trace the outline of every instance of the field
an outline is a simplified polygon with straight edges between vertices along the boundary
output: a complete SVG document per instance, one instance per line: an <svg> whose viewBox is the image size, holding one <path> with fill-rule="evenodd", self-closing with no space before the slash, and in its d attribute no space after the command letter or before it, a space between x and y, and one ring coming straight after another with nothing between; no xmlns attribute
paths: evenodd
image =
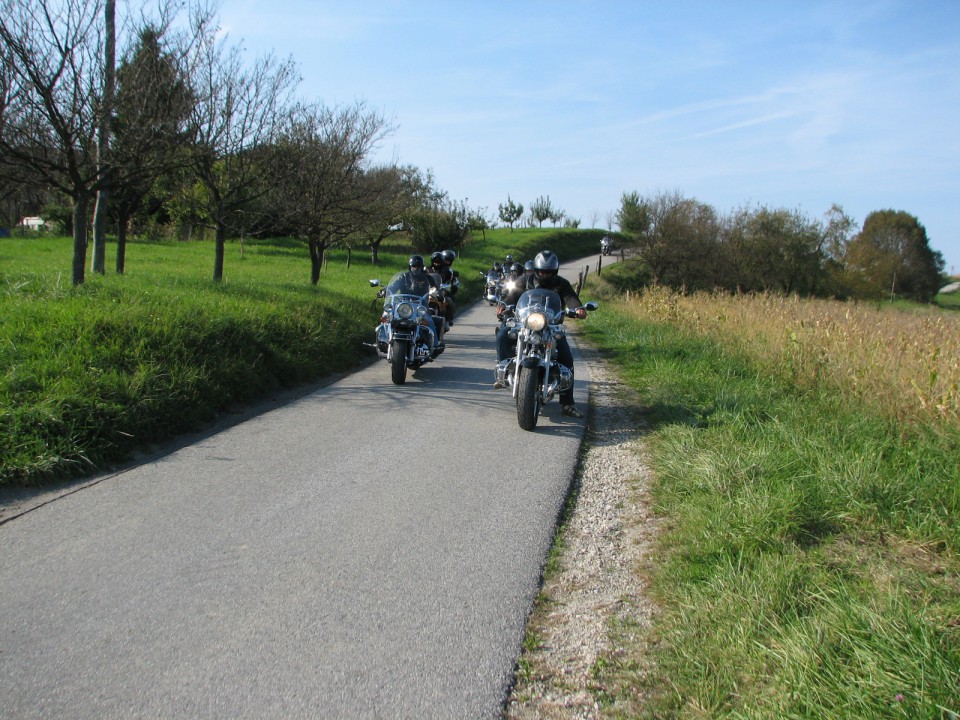
<svg viewBox="0 0 960 720"><path fill-rule="evenodd" d="M370 340L378 313L368 279L404 270L411 248L403 238L381 250L380 265L374 269L366 252L331 251L318 286L312 286L306 245L291 239L232 241L227 247L224 281L212 282L214 250L211 241L130 243L124 276L90 274L80 288L70 285L71 240L64 238L0 238L0 436L0 484L54 482L66 477L94 472L184 433L204 427L226 410L261 398L278 388L300 385L355 366L373 355L362 343ZM509 252L525 258L546 245L571 258L597 248L601 231L501 230L467 243L457 264L465 284L464 299L479 294L480 271Z"/></svg>
<svg viewBox="0 0 960 720"><path fill-rule="evenodd" d="M611 629L622 645L597 665L597 697L608 717L763 718L775 717L862 718L910 717L955 718L960 710L960 426L957 403L958 316L933 310L889 311L874 307L768 297L682 296L656 290L625 296L611 295L583 330L642 395L655 481L651 499L665 528L646 573L660 609L651 634L639 637L629 626ZM642 705L635 700L637 687L648 693ZM652 653L655 671L643 672Z"/></svg>

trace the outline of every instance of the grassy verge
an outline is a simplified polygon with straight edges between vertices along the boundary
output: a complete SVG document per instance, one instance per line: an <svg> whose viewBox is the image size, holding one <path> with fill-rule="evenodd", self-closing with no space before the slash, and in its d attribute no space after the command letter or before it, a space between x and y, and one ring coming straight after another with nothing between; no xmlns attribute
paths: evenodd
<svg viewBox="0 0 960 720"><path fill-rule="evenodd" d="M610 658L601 671L605 706L617 717L618 699L639 683L656 698L639 712L648 717L822 717L827 718L954 717L960 707L960 447L956 415L930 406L905 413L860 391L863 375L825 372L840 356L811 352L820 359L819 375L798 360L796 342L783 325L776 338L764 332L772 310L760 304L732 329L725 320L706 320L732 316L733 308L712 297L689 304L681 297L655 295L607 303L580 331L603 349L647 403L655 476L654 498L666 528L649 572L661 610L653 638ZM652 645L657 672L643 677L632 671ZM815 339L808 335L799 341L813 352ZM894 387L897 380L887 376L877 387Z"/></svg>
<svg viewBox="0 0 960 720"><path fill-rule="evenodd" d="M71 240L64 238L0 238L0 483L35 483L95 471L182 433L201 428L229 407L257 400L276 389L306 383L352 367L371 353L362 343L370 340L378 314L367 279L403 270L412 248L402 239L382 249L380 267L374 268L364 252L331 251L318 287L309 284L309 261L304 244L288 239L228 243L223 283L212 283L213 249L211 241L130 243L124 276L90 274L83 287L70 286ZM465 282L461 303L479 295L480 272L508 252L527 258L542 247L553 247L571 257L593 251L599 244L600 231L495 230L468 243L456 264Z"/></svg>

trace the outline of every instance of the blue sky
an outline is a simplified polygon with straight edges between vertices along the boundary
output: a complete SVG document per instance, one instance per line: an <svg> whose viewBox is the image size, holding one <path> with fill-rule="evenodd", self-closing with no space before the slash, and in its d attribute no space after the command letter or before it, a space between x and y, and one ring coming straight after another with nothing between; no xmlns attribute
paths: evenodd
<svg viewBox="0 0 960 720"><path fill-rule="evenodd" d="M376 157L432 170L439 188L494 217L507 196L526 206L541 195L586 226L605 227L625 191L648 195L677 190L725 213L745 205L797 209L818 220L836 202L861 225L869 211L891 208L916 215L953 272L960 273L960 4L957 0L740 2L557 0L551 2L343 0L221 0L219 15L224 32L253 56L270 52L295 59L303 77L298 94L334 107L361 101L396 125Z"/></svg>

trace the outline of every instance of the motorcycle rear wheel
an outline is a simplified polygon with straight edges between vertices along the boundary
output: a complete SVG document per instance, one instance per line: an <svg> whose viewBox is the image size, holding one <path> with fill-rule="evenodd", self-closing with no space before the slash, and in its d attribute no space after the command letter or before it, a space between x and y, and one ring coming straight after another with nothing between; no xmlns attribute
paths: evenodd
<svg viewBox="0 0 960 720"><path fill-rule="evenodd" d="M393 342L391 361L391 378L393 383L399 385L404 384L406 379L408 359L407 357L408 349L408 345L407 341L399 340Z"/></svg>
<svg viewBox="0 0 960 720"><path fill-rule="evenodd" d="M520 367L517 391L517 417L519 426L523 429L529 431L535 429L541 409L539 394L539 374L537 368Z"/></svg>

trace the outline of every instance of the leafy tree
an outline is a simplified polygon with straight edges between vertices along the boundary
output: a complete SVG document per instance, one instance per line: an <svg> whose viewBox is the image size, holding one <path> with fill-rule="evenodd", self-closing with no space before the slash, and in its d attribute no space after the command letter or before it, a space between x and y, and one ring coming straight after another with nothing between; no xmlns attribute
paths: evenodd
<svg viewBox="0 0 960 720"><path fill-rule="evenodd" d="M414 209L406 218L404 225L410 231L414 249L425 254L448 248L460 250L470 230L468 219L469 211L465 203L452 201L445 197L437 201Z"/></svg>
<svg viewBox="0 0 960 720"><path fill-rule="evenodd" d="M637 237L648 232L651 220L648 206L636 191L622 193L621 202L621 207L615 214L615 221L621 232Z"/></svg>
<svg viewBox="0 0 960 720"><path fill-rule="evenodd" d="M857 226L855 220L847 214L839 204L834 203L825 215L826 225L824 232L824 251L827 257L838 262L842 262L850 242L856 233Z"/></svg>
<svg viewBox="0 0 960 720"><path fill-rule="evenodd" d="M306 240L311 258L311 281L315 286L319 281L325 252L335 244L347 242L350 237L363 238L373 224L390 223L389 215L377 214L375 209L387 194L397 190L389 173L368 172L367 158L389 129L381 115L367 112L362 103L352 107L335 109L312 106L299 106L292 112L290 125L274 148L271 163L284 167L287 171L274 173L280 178L268 196L295 235Z"/></svg>
<svg viewBox="0 0 960 720"><path fill-rule="evenodd" d="M480 231L483 239L486 240L485 231L494 227L492 219L488 217L486 208L478 208L477 210L469 211L467 221L470 231Z"/></svg>
<svg viewBox="0 0 960 720"><path fill-rule="evenodd" d="M945 263L941 253L931 249L925 228L916 217L905 212L889 209L870 213L865 220L862 230L849 244L845 257L847 268L875 295L889 294L922 302L930 302L938 292Z"/></svg>
<svg viewBox="0 0 960 720"><path fill-rule="evenodd" d="M858 231L858 226L855 220L847 214L839 204L834 203L824 216L826 221L823 231L823 256L825 283L822 294L840 298L850 297L855 294L853 290L855 280L847 270L845 260L850 242Z"/></svg>
<svg viewBox="0 0 960 720"><path fill-rule="evenodd" d="M131 219L162 176L174 173L189 162L191 141L187 124L194 101L193 94L171 51L164 48L162 29L151 26L142 30L130 56L122 62L117 72L117 90L111 162L111 201L117 221L117 243L116 272L124 273L127 231Z"/></svg>
<svg viewBox="0 0 960 720"><path fill-rule="evenodd" d="M549 196L540 196L530 204L530 213L532 218L537 221L539 227L542 227L542 223L553 216L556 212L552 206Z"/></svg>
<svg viewBox="0 0 960 720"><path fill-rule="evenodd" d="M517 204L513 202L509 195L506 204L499 204L499 216L502 222L508 225L512 231L515 223L523 216L524 208L522 204Z"/></svg>
<svg viewBox="0 0 960 720"><path fill-rule="evenodd" d="M371 261L375 266L379 261L379 250L383 240L404 229L403 218L435 192L432 188L433 178L429 172L424 173L414 166L387 166L373 169L366 173L368 181L379 185L376 202L369 204L367 227L363 232L368 246L371 252Z"/></svg>
<svg viewBox="0 0 960 720"><path fill-rule="evenodd" d="M637 255L648 267L654 284L668 282L676 277L688 248L689 235L687 230L689 203L678 191L661 193L648 199L641 198L638 193L626 193L622 196L620 209L616 216L621 231L633 235L633 246Z"/></svg>
<svg viewBox="0 0 960 720"><path fill-rule="evenodd" d="M741 209L728 222L723 231L723 258L730 275L724 286L732 286L741 291L753 291L768 290L789 293L811 294L821 291L826 285L824 266L824 233L821 225L795 210L760 207L754 210Z"/></svg>

